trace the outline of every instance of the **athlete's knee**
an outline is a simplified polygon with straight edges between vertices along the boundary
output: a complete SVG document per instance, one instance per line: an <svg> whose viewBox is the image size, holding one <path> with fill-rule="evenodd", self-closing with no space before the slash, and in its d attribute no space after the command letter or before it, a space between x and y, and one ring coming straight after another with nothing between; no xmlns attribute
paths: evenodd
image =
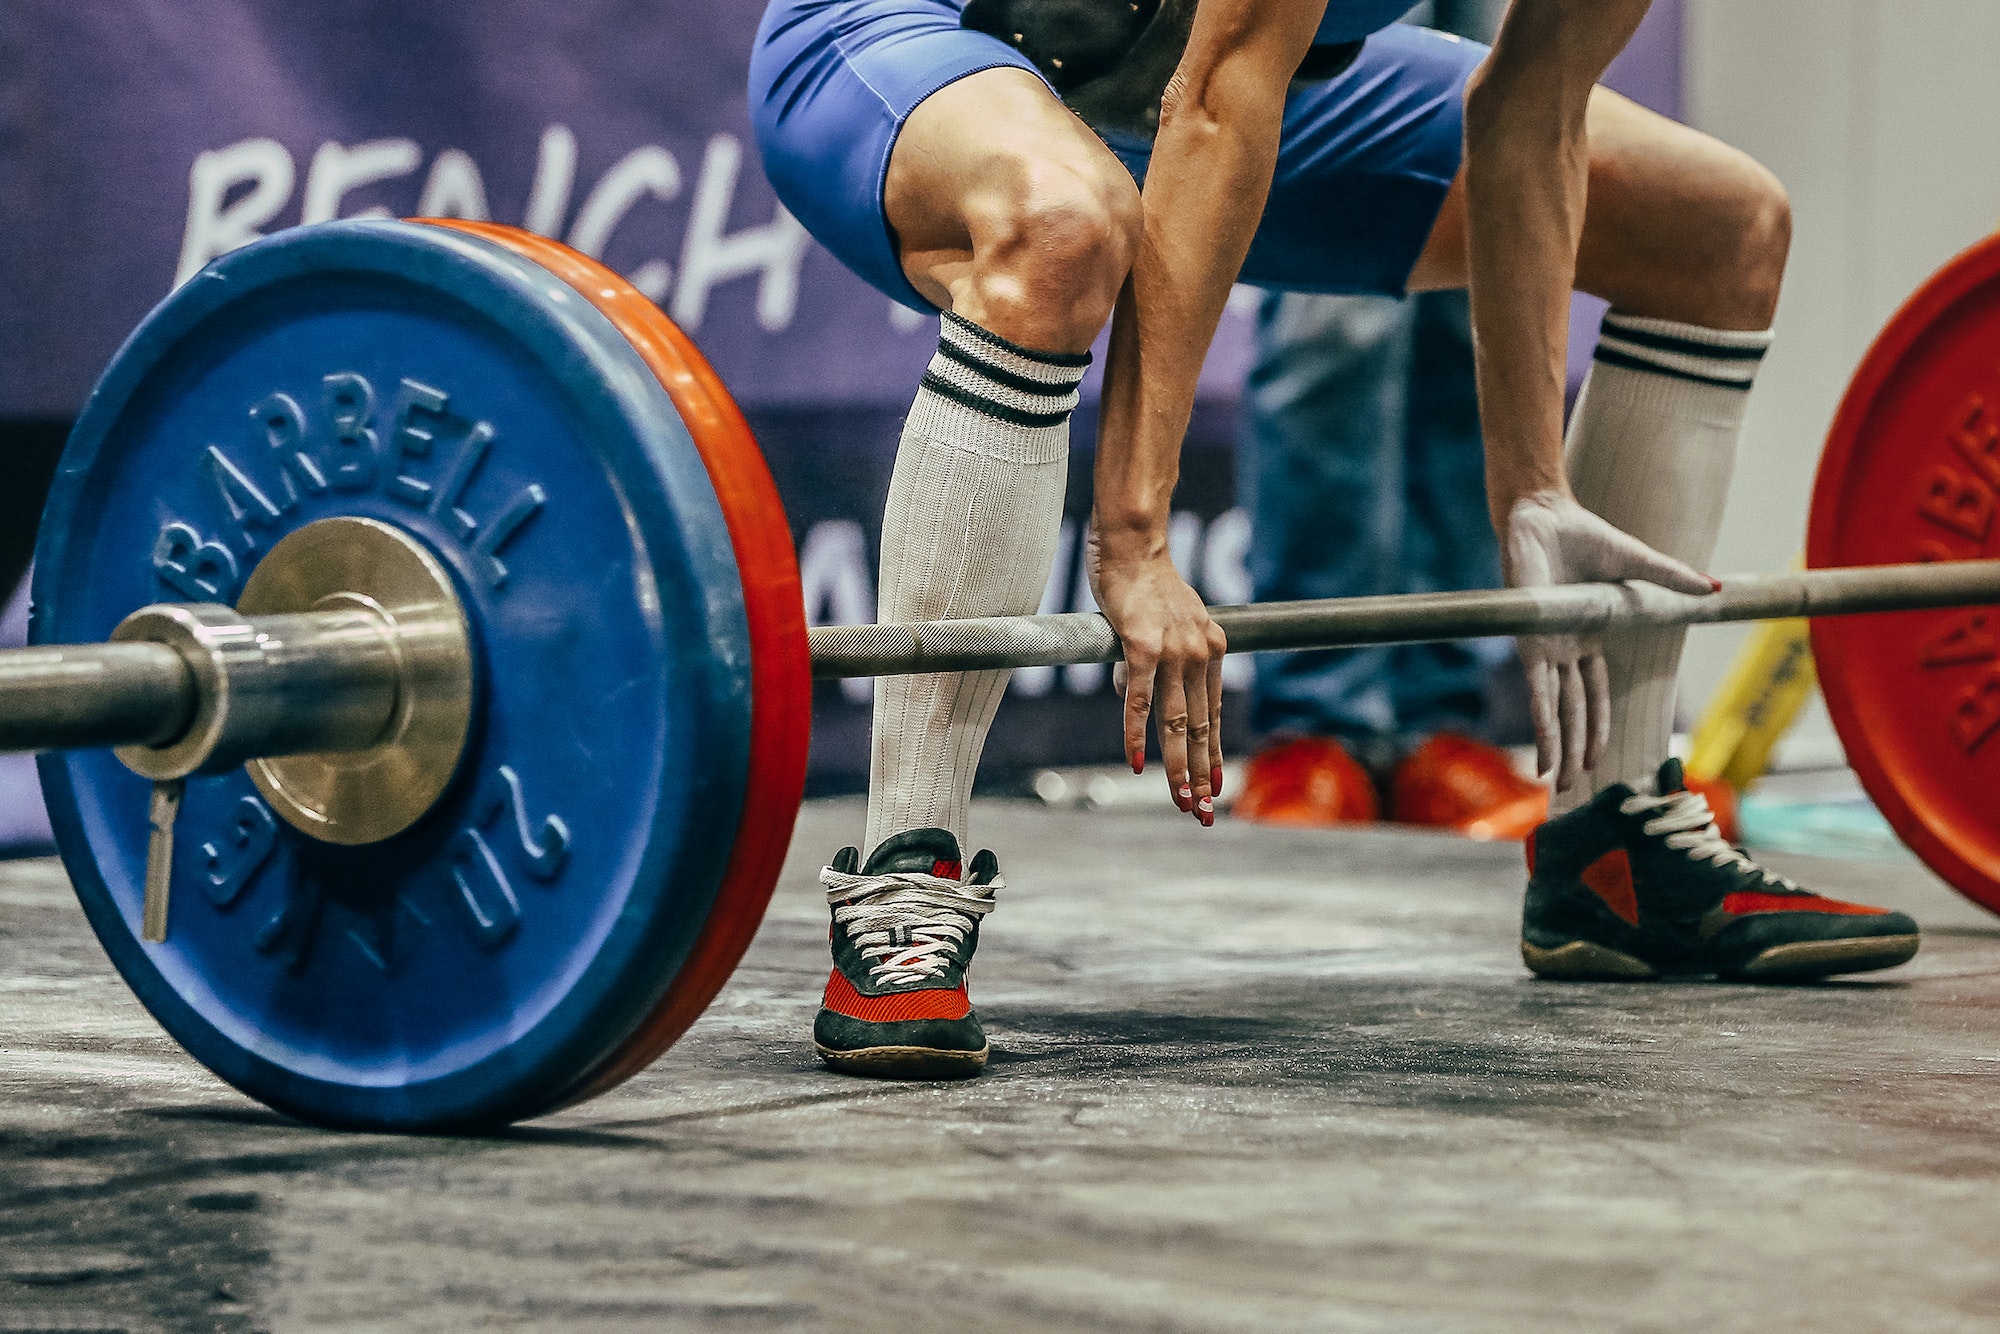
<svg viewBox="0 0 2000 1334"><path fill-rule="evenodd" d="M974 227L978 297L986 319L999 333L1036 346L1085 346L1108 320L1137 249L1142 219L1138 189L1122 166L1106 154L1106 161L1025 159L998 175Z"/></svg>
<svg viewBox="0 0 2000 1334"><path fill-rule="evenodd" d="M1719 260L1715 274L1732 325L1745 328L1768 328L1776 311L1792 235L1792 215L1787 191L1771 172L1747 156L1741 156L1730 174L1729 186L1717 219Z"/></svg>

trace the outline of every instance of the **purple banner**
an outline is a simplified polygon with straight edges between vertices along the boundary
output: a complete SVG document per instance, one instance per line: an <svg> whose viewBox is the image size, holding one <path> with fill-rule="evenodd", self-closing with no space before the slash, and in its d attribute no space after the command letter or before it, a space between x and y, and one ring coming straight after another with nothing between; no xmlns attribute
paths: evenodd
<svg viewBox="0 0 2000 1334"><path fill-rule="evenodd" d="M71 416L118 344L155 301L217 253L284 226L351 214L451 214L523 224L603 258L661 303L701 344L748 406L905 401L934 339L929 326L850 276L776 205L749 141L743 89L759 0L662 4L655 0L431 0L421 5L353 0L131 0L115 5L56 0L11 0L0 12L0 352L0 415Z"/></svg>

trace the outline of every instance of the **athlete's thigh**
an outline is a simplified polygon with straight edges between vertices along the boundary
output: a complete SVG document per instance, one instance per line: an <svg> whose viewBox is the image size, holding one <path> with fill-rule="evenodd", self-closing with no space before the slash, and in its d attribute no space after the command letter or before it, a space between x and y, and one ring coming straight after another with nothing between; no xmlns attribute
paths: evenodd
<svg viewBox="0 0 2000 1334"><path fill-rule="evenodd" d="M934 303L912 287L904 273L884 202L892 155L910 117L931 95L981 71L1003 73L1013 82L1028 81L1054 103L1029 61L1002 42L959 26L959 6L946 0L770 0L753 46L748 85L749 110L766 173L781 201L827 249L861 277L896 300L918 307Z"/></svg>
<svg viewBox="0 0 2000 1334"><path fill-rule="evenodd" d="M1782 186L1770 172L1741 151L1599 87L1590 102L1591 164L1586 218L1577 261L1577 288L1606 299L1623 312L1727 329L1768 328L1789 243L1789 209Z"/></svg>
<svg viewBox="0 0 2000 1334"><path fill-rule="evenodd" d="M1110 209L1106 196L1135 190L1126 169L1095 134L1059 100L1037 74L1005 66L974 73L933 92L909 115L892 149L884 193L885 211L907 278L934 304L945 306L952 286L979 262L982 250L1001 241L1033 208L1073 198Z"/></svg>
<svg viewBox="0 0 2000 1334"><path fill-rule="evenodd" d="M1746 218L1762 201L1783 196L1772 176L1744 153L1601 87L1594 90L1587 111L1590 148L1586 214L1576 264L1575 286L1629 312L1732 328L1740 301L1724 288L1739 271ZM1411 289L1463 287L1468 281L1468 213L1462 175L1448 195L1410 280Z"/></svg>

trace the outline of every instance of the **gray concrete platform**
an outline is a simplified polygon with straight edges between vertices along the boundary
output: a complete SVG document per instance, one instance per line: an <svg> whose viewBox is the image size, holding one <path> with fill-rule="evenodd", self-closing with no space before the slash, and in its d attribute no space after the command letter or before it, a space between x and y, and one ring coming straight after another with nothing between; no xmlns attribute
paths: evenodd
<svg viewBox="0 0 2000 1334"><path fill-rule="evenodd" d="M716 1008L658 1066L597 1103L484 1140L330 1134L284 1121L221 1086L168 1042L108 969L54 862L0 866L0 1329L1208 1329L1961 1330L2000 1326L2000 922L1956 899L1911 862L1774 861L1831 892L1909 906L1930 929L1924 954L1888 979L1795 989L1676 984L1573 986L1532 981L1515 956L1520 850L1403 833L1288 833L1153 814L1050 813L1027 804L983 803L977 831L1001 851L1009 882L973 976L998 1052L986 1078L956 1086L865 1084L821 1071L806 1040L826 962L816 865L860 824L853 802L809 806L771 920Z"/></svg>

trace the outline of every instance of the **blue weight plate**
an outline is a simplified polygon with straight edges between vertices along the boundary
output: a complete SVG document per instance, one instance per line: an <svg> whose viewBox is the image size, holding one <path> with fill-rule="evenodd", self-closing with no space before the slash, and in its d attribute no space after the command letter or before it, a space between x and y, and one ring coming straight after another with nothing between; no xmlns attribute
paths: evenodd
<svg viewBox="0 0 2000 1334"><path fill-rule="evenodd" d="M44 755L40 767L60 847L87 914L119 971L170 1033L223 1079L280 1110L315 1122L381 1129L429 1129L505 1122L543 1110L631 1033L660 998L702 928L731 849L743 796L751 705L748 631L729 533L696 447L658 381L607 319L538 265L463 233L392 221L354 220L284 232L223 257L166 299L128 341L92 395L69 443L41 531L34 586L36 643L102 640L129 611L154 601L234 601L255 561L289 530L330 515L367 515L411 531L452 570L471 626L479 684L465 761L437 806L405 832L367 847L323 844L276 818L243 772L190 781L176 831L169 939L159 946L139 940L149 788L105 750Z"/></svg>

